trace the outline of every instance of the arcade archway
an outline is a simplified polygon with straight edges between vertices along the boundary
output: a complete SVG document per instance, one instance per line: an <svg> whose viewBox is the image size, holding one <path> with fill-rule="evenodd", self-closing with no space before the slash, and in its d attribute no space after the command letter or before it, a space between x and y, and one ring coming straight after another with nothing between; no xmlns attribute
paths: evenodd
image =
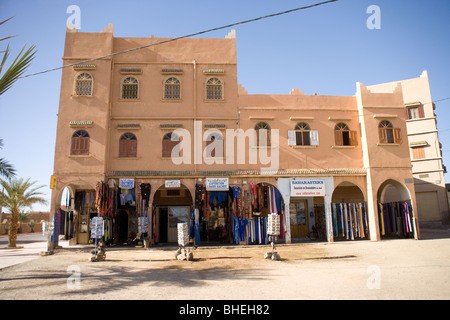
<svg viewBox="0 0 450 320"><path fill-rule="evenodd" d="M414 215L410 193L406 186L395 180L389 179L382 183L379 188L377 194L377 203L378 225L381 238L411 238L415 237L416 231Z"/></svg>
<svg viewBox="0 0 450 320"><path fill-rule="evenodd" d="M364 193L359 186L351 182L346 181L341 183L334 189L332 197L331 209L333 236L334 241L344 240L365 240L369 239L369 227L367 209Z"/></svg>

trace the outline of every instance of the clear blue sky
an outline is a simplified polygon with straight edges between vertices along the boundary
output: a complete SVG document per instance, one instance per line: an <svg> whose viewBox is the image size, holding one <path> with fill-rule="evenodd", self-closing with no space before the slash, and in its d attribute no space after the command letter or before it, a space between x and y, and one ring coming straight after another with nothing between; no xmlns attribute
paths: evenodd
<svg viewBox="0 0 450 320"><path fill-rule="evenodd" d="M293 88L300 88L305 94L342 95L355 95L356 81L368 85L419 77L423 70L428 70L433 101L450 97L450 0L340 0L335 3L235 27L237 36L238 80L250 94L257 93L287 94ZM99 32L110 23L114 24L115 37L176 37L314 3L321 0L296 1L250 0L206 1L202 0L174 0L170 1L138 0L119 1L115 0L1 0L0 5L0 21L13 16L13 20L0 27L0 36L18 35L9 42L15 55L24 44L35 44L39 51L27 74L61 66L64 46L66 22L70 14L65 12L71 4L81 8L81 32ZM19 80L6 94L0 96L0 136L5 142L0 154L16 167L18 176L35 180L42 186L49 202L48 206L35 206L34 210L50 210L50 199L49 178L53 171L54 150L61 75L61 70ZM443 145L444 164L450 168L450 100L435 103L440 139ZM369 30L365 23L370 16L366 11L370 5L378 5L381 10L381 30ZM201 36L222 38L231 30L222 30ZM0 49L4 49L6 43L2 42ZM445 181L450 182L448 173Z"/></svg>

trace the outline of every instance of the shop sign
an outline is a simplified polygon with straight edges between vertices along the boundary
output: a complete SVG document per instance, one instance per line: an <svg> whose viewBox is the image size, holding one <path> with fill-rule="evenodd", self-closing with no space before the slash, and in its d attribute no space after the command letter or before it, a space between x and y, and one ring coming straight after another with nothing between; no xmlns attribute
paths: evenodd
<svg viewBox="0 0 450 320"><path fill-rule="evenodd" d="M300 197L321 196L325 196L325 179L300 179L298 180L291 180L291 197Z"/></svg>
<svg viewBox="0 0 450 320"><path fill-rule="evenodd" d="M206 178L206 187L207 191L228 191L229 189L229 179L227 178Z"/></svg>
<svg viewBox="0 0 450 320"><path fill-rule="evenodd" d="M119 187L123 189L130 189L134 188L134 179L119 179Z"/></svg>
<svg viewBox="0 0 450 320"><path fill-rule="evenodd" d="M180 188L180 180L165 180L165 188Z"/></svg>

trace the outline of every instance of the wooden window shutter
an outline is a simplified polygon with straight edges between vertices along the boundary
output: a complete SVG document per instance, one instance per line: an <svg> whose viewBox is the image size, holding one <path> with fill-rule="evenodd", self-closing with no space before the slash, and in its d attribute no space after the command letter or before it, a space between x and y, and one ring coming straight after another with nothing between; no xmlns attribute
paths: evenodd
<svg viewBox="0 0 450 320"><path fill-rule="evenodd" d="M423 118L425 117L424 112L423 104L422 106L421 104L418 108L418 112L419 118Z"/></svg>
<svg viewBox="0 0 450 320"><path fill-rule="evenodd" d="M350 145L353 146L357 146L358 144L358 142L357 131L350 131Z"/></svg>
<svg viewBox="0 0 450 320"><path fill-rule="evenodd" d="M394 131L394 142L398 144L401 144L402 142L402 138L401 129L399 128L394 128L393 133Z"/></svg>
<svg viewBox="0 0 450 320"><path fill-rule="evenodd" d="M388 143L386 131L384 128L378 128L379 138L379 143Z"/></svg>
<svg viewBox="0 0 450 320"><path fill-rule="evenodd" d="M288 145L291 146L295 146L296 144L296 131L294 130L288 130Z"/></svg>
<svg viewBox="0 0 450 320"><path fill-rule="evenodd" d="M80 145L80 141L78 137L74 137L72 138L71 149L71 155L79 155Z"/></svg>
<svg viewBox="0 0 450 320"><path fill-rule="evenodd" d="M343 146L343 138L342 131L338 130L333 131L335 132L335 145L338 146Z"/></svg>
<svg viewBox="0 0 450 320"><path fill-rule="evenodd" d="M119 144L119 157L136 157L137 155L137 140L120 139Z"/></svg>
<svg viewBox="0 0 450 320"><path fill-rule="evenodd" d="M424 159L425 157L425 148L423 147L414 147L416 148L412 148L412 151L413 159Z"/></svg>
<svg viewBox="0 0 450 320"><path fill-rule="evenodd" d="M256 138L257 146L270 146L271 144L271 131L267 129L258 129L260 130L256 130Z"/></svg>
<svg viewBox="0 0 450 320"><path fill-rule="evenodd" d="M211 154L207 156L214 157L215 157L215 150L216 152L215 148L213 148L210 150L210 148L208 148L207 149L208 151L209 149ZM212 142L213 144L213 140L207 140L206 142L206 146L208 147Z"/></svg>
<svg viewBox="0 0 450 320"><path fill-rule="evenodd" d="M162 144L162 157L170 157L171 155L171 140L169 139L164 138Z"/></svg>
<svg viewBox="0 0 450 320"><path fill-rule="evenodd" d="M174 140L176 141L170 141L170 144L169 157L171 157L173 148L179 144L181 142L178 140ZM181 156L180 154L176 154L178 155L174 155L177 156Z"/></svg>
<svg viewBox="0 0 450 320"><path fill-rule="evenodd" d="M319 137L318 130L311 130L310 132L309 130L310 145L313 146L318 146L319 144Z"/></svg>
<svg viewBox="0 0 450 320"><path fill-rule="evenodd" d="M85 155L89 154L89 146L90 138L86 137L82 137L84 138L80 138L80 154Z"/></svg>
<svg viewBox="0 0 450 320"><path fill-rule="evenodd" d="M119 142L119 157L126 157L126 140L122 139L120 139Z"/></svg>
<svg viewBox="0 0 450 320"><path fill-rule="evenodd" d="M404 109L405 113L405 120L409 120L410 119L409 112L409 108L406 108Z"/></svg>
<svg viewBox="0 0 450 320"><path fill-rule="evenodd" d="M130 147L129 152L129 156L132 157L136 157L137 155L137 140L129 140Z"/></svg>

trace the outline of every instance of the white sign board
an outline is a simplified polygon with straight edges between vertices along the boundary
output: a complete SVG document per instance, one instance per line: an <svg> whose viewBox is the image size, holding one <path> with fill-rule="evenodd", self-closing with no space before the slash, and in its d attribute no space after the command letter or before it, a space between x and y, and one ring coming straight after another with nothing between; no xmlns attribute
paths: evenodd
<svg viewBox="0 0 450 320"><path fill-rule="evenodd" d="M228 191L229 189L229 179L227 178L206 178L206 187L207 191Z"/></svg>
<svg viewBox="0 0 450 320"><path fill-rule="evenodd" d="M180 188L180 180L165 180L165 188Z"/></svg>
<svg viewBox="0 0 450 320"><path fill-rule="evenodd" d="M305 179L291 180L291 197L302 197L321 196L325 196L325 179L313 178L311 179Z"/></svg>
<svg viewBox="0 0 450 320"><path fill-rule="evenodd" d="M119 187L123 189L130 189L134 188L134 179L119 179Z"/></svg>

